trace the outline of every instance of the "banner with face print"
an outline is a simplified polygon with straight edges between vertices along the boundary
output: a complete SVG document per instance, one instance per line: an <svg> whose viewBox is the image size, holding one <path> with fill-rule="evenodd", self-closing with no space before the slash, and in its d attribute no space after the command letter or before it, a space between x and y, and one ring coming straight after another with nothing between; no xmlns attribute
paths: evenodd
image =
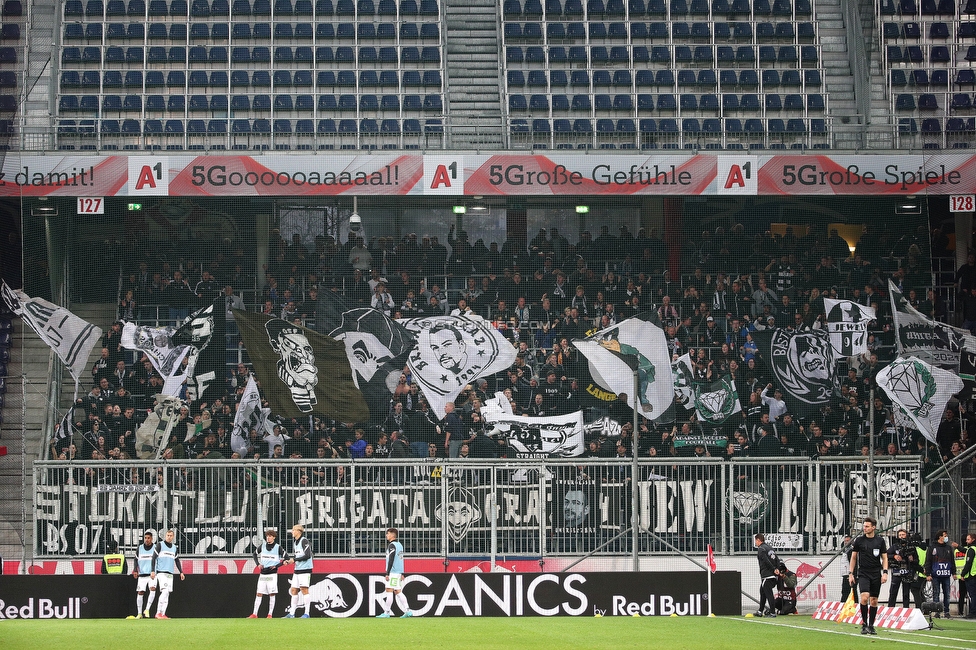
<svg viewBox="0 0 976 650"><path fill-rule="evenodd" d="M347 357L353 372L352 378L367 402L372 420L381 420L387 416L391 395L406 364L409 353L416 344L415 335L377 309L354 306L333 291L323 291L317 301L316 330L342 342L345 346Z"/></svg>
<svg viewBox="0 0 976 650"><path fill-rule="evenodd" d="M824 307L827 317L827 328L832 346L837 357L849 357L859 355L867 352L868 324L876 318L875 310L848 300L839 300L824 298Z"/></svg>
<svg viewBox="0 0 976 650"><path fill-rule="evenodd" d="M577 411L571 414L547 417L527 417L495 412L485 415L486 422L492 425L504 425L508 430L507 437L509 447L515 450L518 458L566 458L582 455L584 447L583 411Z"/></svg>
<svg viewBox="0 0 976 650"><path fill-rule="evenodd" d="M254 365L255 374L273 413L287 417L300 417L319 413L346 423L365 422L370 414L361 393L354 384L344 345L333 339L292 323L264 315L235 310L233 314L245 346Z"/></svg>
<svg viewBox="0 0 976 650"><path fill-rule="evenodd" d="M517 351L491 323L478 316L437 316L400 321L404 326L417 337L417 345L408 356L408 366L437 417L443 417L445 404L454 400L465 386L479 378L489 376L506 369L515 362Z"/></svg>

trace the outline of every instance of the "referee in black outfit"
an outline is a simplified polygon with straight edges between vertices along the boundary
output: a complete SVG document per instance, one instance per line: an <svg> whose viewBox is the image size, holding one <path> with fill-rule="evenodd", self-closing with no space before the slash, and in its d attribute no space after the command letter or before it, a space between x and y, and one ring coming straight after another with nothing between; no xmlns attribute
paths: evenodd
<svg viewBox="0 0 976 650"><path fill-rule="evenodd" d="M866 517L863 524L863 535L858 536L853 542L850 563L850 573L849 580L852 585L857 584L861 596L860 609L862 620L861 635L876 635L874 624L878 608L878 599L882 584L887 583L888 567L887 545L882 537L876 535L877 521L870 517Z"/></svg>

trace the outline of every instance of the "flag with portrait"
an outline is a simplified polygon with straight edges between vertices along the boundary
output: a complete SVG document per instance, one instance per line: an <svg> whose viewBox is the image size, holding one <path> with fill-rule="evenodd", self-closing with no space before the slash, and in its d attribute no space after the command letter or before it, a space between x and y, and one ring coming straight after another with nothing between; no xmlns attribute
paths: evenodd
<svg viewBox="0 0 976 650"><path fill-rule="evenodd" d="M165 395L177 395L182 384L184 371L182 365L183 359L190 351L190 347L185 345L175 345L171 339L177 328L172 326L154 327L137 325L130 322L124 322L121 337L121 346L145 356L164 380L164 384L161 393Z"/></svg>
<svg viewBox="0 0 976 650"><path fill-rule="evenodd" d="M354 384L344 345L340 342L296 324L262 314L233 310L235 321L239 327L242 340L253 364L256 377L273 413L289 418L320 414L347 423L366 422L369 417L369 411L361 393Z"/></svg>
<svg viewBox="0 0 976 650"><path fill-rule="evenodd" d="M344 344L354 383L364 395L372 420L381 420L387 416L392 392L396 388L400 375L404 372L409 354L416 344L416 337L401 324L389 318L382 312L373 308L356 306L332 291L322 291L317 300L316 330Z"/></svg>
<svg viewBox="0 0 976 650"><path fill-rule="evenodd" d="M446 402L453 402L467 384L505 370L515 362L517 351L501 332L492 326L490 322L478 316L457 315L406 319L400 322L416 337L417 345L409 352L408 363L413 378L418 384L433 412L439 417L444 417Z"/></svg>

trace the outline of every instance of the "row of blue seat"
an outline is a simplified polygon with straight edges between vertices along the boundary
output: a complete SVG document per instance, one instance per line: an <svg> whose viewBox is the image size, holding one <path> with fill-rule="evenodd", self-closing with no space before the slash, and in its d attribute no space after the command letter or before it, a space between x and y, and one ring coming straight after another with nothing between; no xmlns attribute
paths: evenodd
<svg viewBox="0 0 976 650"><path fill-rule="evenodd" d="M403 40L440 40L440 31L438 23L423 23L403 22L398 27L392 23L340 23L336 24L330 23L275 23L274 29L270 23L212 23L175 24L151 23L146 30L144 23L109 23L103 27L103 23L67 23L64 27L64 41L93 40L102 40L103 36L108 40L168 40L184 43L188 40L269 40L273 38L277 40L310 40L314 38L320 41L336 39L383 40Z"/></svg>
<svg viewBox="0 0 976 650"><path fill-rule="evenodd" d="M594 133L631 135L638 133L696 133L727 134L800 133L810 132L823 134L827 133L826 120L822 118L807 119L793 118L786 120L779 118L752 118L744 120L737 118L712 118L701 120L697 118L686 118L679 120L674 118L656 119L649 118L636 121L630 119L597 119L595 131L592 120L580 119L572 121L564 119L549 120L545 119L523 120L511 120L510 127L511 134L589 134Z"/></svg>
<svg viewBox="0 0 976 650"><path fill-rule="evenodd" d="M752 22L695 22L673 21L669 23L663 22L615 22L607 24L599 22L546 23L545 28L545 38L549 40L582 40L588 38L592 40L636 40L675 39L710 39L714 36L715 41L752 39L754 34ZM755 37L758 41L790 39L813 39L816 35L814 23L786 21L775 23L763 21L755 24ZM506 22L502 33L507 42L543 39L543 23L530 22L524 23Z"/></svg>
<svg viewBox="0 0 976 650"><path fill-rule="evenodd" d="M440 64L441 58L440 46L417 47L405 46L401 48L361 46L357 48L346 46L333 48L328 46L313 47L275 47L273 55L269 47L233 47L230 56L226 47L218 46L208 48L201 46L188 47L174 46L167 49L163 47L149 47L147 52L143 47L135 46L125 48L114 46L104 47L104 58L99 46L81 47L66 47L62 49L61 62L66 65L116 64L141 64L145 63L170 64L236 63L330 63L335 62L397 64Z"/></svg>
<svg viewBox="0 0 976 650"><path fill-rule="evenodd" d="M173 17L193 16L198 18L254 15L259 16L360 16L440 16L440 10L437 0L401 0L377 0L335 0L318 0L313 4L312 0L255 0L234 0L232 5L226 0L170 0L151 0L147 3L143 0L110 0L106 3L101 0L66 0L63 13L66 18L82 17L93 18L126 16Z"/></svg>
<svg viewBox="0 0 976 650"><path fill-rule="evenodd" d="M718 84L724 87L748 86L759 86L761 72L762 87L795 86L819 87L821 83L820 69L785 69L767 68L759 71L748 69L739 70L723 69L718 71L718 78L714 69L700 69L697 73L691 69L677 70L677 77L671 69L647 70L638 70L634 80L629 69L614 70L612 75L610 70L593 70L592 87L656 87L691 86L714 87ZM568 85L574 88L590 88L592 82L588 70L571 70L568 77L566 70L554 69L549 71L541 70L529 70L527 78L523 70L507 70L506 78L509 89L518 89L526 86L541 88L562 88Z"/></svg>
<svg viewBox="0 0 976 650"><path fill-rule="evenodd" d="M903 23L891 22L883 22L882 33L883 37L887 40L903 39L908 40L918 40L922 38L923 29L920 23L912 21ZM928 25L928 38L934 40L945 40L951 38L951 33L949 25L943 22L933 22ZM976 38L976 22L968 21L958 23L957 39Z"/></svg>
<svg viewBox="0 0 976 650"><path fill-rule="evenodd" d="M674 46L659 45L649 48L642 46L615 46L608 48L604 46L572 46L567 48L560 46L532 46L524 49L519 46L506 46L506 62L510 64L580 64L598 65L615 64L634 65L646 63L669 65L681 63L707 64L713 62L733 64L750 64L757 61L756 47L751 45L725 46L700 45L695 47L678 45ZM814 45L783 45L778 48L771 45L760 45L758 49L758 63L816 64L819 60L818 48Z"/></svg>
<svg viewBox="0 0 976 650"><path fill-rule="evenodd" d="M925 63L925 55L922 46L913 45L903 48L897 45L888 45L886 49L886 57L889 65L903 63ZM928 59L929 63L952 63L954 53L948 46L931 46ZM972 62L976 60L976 45L967 47L965 60Z"/></svg>
<svg viewBox="0 0 976 650"><path fill-rule="evenodd" d="M346 94L337 96L329 94L317 95L274 95L259 94L251 95L191 95L188 102L185 95L147 95L143 107L143 95L117 95L60 95L58 104L59 114L79 112L140 112L144 109L147 113L160 112L182 113L187 112L268 111L284 111L313 112L317 106L319 111L328 112L354 111L371 112L443 112L443 100L441 94L413 95L358 95Z"/></svg>
<svg viewBox="0 0 976 650"><path fill-rule="evenodd" d="M921 15L933 15L952 16L956 14L956 7L955 0L910 0L880 0L880 14L885 15L893 15L898 14L910 16ZM976 0L968 0L960 13L967 14L976 14Z"/></svg>
<svg viewBox="0 0 976 650"><path fill-rule="evenodd" d="M943 127L946 132L951 133L969 133L976 130L976 124L974 124L974 118L955 118L926 118L922 120L921 129L921 133L925 133L938 134L943 132ZM898 131L902 134L913 134L919 132L918 122L913 118L900 118L898 121Z"/></svg>
<svg viewBox="0 0 976 650"><path fill-rule="evenodd" d="M298 120L257 118L253 120L235 119L188 120L172 119L165 120L150 119L143 122L133 119L122 120L102 119L98 130L104 135L136 136L141 135L188 135L265 134L275 133L279 134L318 135L349 133L372 134L419 134L423 132L431 133L444 130L442 120L438 119L421 120L417 119L386 119L380 120L369 118L336 120L331 118ZM60 134L78 134L78 127L73 120L63 120L58 129ZM90 132L95 132L93 123Z"/></svg>
<svg viewBox="0 0 976 650"><path fill-rule="evenodd" d="M106 71L103 77L99 71L92 70L83 72L68 70L61 73L60 88L68 90L79 88L105 89L124 88L149 89L167 87L181 89L188 86L185 71L171 71L164 77L163 71L147 71L144 79L142 71L121 71ZM191 71L189 87L234 88L259 87L313 87L313 70L288 71L279 69L274 72L235 70L229 74L225 71L214 71L208 74L203 71ZM319 71L314 77L319 88L397 88L401 86L401 76L397 71L389 70L380 71L364 70L357 73L351 70L342 70L337 73L333 71ZM432 88L441 88L442 78L439 70L409 71L402 72L402 87L407 88L419 87ZM0 79L7 79L1 75L14 75L13 71L0 73Z"/></svg>
<svg viewBox="0 0 976 650"><path fill-rule="evenodd" d="M587 0L584 8L583 0L545 0L545 9L541 0L504 0L503 15L506 19L524 17L545 17L550 20L562 17L575 18L583 16L654 17L696 15L747 16L751 15L762 16L776 15L780 16L809 15L813 12L810 0L742 0L664 0L605 0Z"/></svg>
<svg viewBox="0 0 976 650"><path fill-rule="evenodd" d="M896 111L930 111L949 110L953 111L968 110L973 108L973 98L971 94L965 93L954 93L948 98L945 93L941 95L942 101L940 105L940 95L933 93L923 93L917 96L907 93L898 93L894 99L894 107Z"/></svg>
<svg viewBox="0 0 976 650"><path fill-rule="evenodd" d="M818 93L804 94L792 93L782 96L777 93L748 93L740 95L732 93L715 94L709 93L704 94L686 93L679 94L665 93L660 95L640 94L635 97L629 94L609 95L596 95L592 98L588 95L554 95L550 98L546 95L531 95L528 99L523 95L510 95L508 100L509 112L515 113L539 111L547 113L551 110L555 113L560 112L620 111L632 113L635 109L639 112L659 110L664 111L709 111L728 110L761 111L795 110L825 111L824 95Z"/></svg>
<svg viewBox="0 0 976 650"><path fill-rule="evenodd" d="M891 88L901 88L911 84L920 87L939 86L948 88L950 80L949 70L945 69L939 69L931 71L931 76L928 70L918 69L907 71L903 69L894 69L890 71L889 81ZM960 86L967 85L976 85L976 71L970 68L957 70L953 83Z"/></svg>

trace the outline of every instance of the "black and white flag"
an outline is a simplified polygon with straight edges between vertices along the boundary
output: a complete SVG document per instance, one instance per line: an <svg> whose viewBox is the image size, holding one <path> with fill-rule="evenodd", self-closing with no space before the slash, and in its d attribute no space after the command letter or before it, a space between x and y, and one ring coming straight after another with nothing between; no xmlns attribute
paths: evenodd
<svg viewBox="0 0 976 650"><path fill-rule="evenodd" d="M897 350L900 355L916 357L930 364L952 371L958 370L961 350L966 349L976 351L976 338L966 331L928 318L909 304L897 287L889 280L889 291L896 336Z"/></svg>
<svg viewBox="0 0 976 650"><path fill-rule="evenodd" d="M417 337L417 346L409 353L408 364L414 380L418 383L432 410L440 418L444 417L446 402L454 401L467 384L505 370L514 363L518 352L505 337L486 320L478 316L460 316L437 316L405 320L401 323Z"/></svg>
<svg viewBox="0 0 976 650"><path fill-rule="evenodd" d="M224 381L226 350L226 300L222 297L211 304L193 313L172 335L172 341L175 346L189 346L185 375L186 383L186 397L188 401L200 400L209 386L219 384Z"/></svg>
<svg viewBox="0 0 976 650"><path fill-rule="evenodd" d="M860 305L849 300L838 300L825 298L824 302L827 324L827 329L836 358L856 356L867 352L867 335L868 324L877 317L873 308Z"/></svg>
<svg viewBox="0 0 976 650"><path fill-rule="evenodd" d="M416 344L416 339L413 333L377 309L353 306L332 291L324 291L318 298L316 325L319 331L344 344L352 372L353 381L363 394L370 411L371 419L380 421L387 416L391 396L406 365L409 354Z"/></svg>
<svg viewBox="0 0 976 650"><path fill-rule="evenodd" d="M878 385L911 421L924 437L937 445L937 433L948 401L957 393L963 389L963 380L952 372L933 366L918 358L899 357L878 373L876 379Z"/></svg>
<svg viewBox="0 0 976 650"><path fill-rule="evenodd" d="M177 327L168 326L160 327L140 326L126 321L122 328L121 345L125 348L145 355L163 379L164 383L161 393L165 395L178 395L183 381L182 361L192 348L186 345L175 345L171 339Z"/></svg>
<svg viewBox="0 0 976 650"><path fill-rule="evenodd" d="M249 376L246 386L239 403L234 422L231 443L231 449L243 458L247 457L250 430L256 430L263 435L269 428L268 421L271 411L261 406L261 400L257 384L253 376Z"/></svg>
<svg viewBox="0 0 976 650"><path fill-rule="evenodd" d="M100 340L103 332L100 328L76 316L66 309L41 298L31 298L21 291L12 289L4 282L2 286L3 299L14 313L22 317L24 321L58 356L68 369L77 384L85 372L91 351Z"/></svg>
<svg viewBox="0 0 976 650"><path fill-rule="evenodd" d="M672 370L675 400L687 409L695 408L695 391L693 385L695 375L692 361L689 353L686 353L671 363Z"/></svg>
<svg viewBox="0 0 976 650"><path fill-rule="evenodd" d="M145 460L157 458L161 456L169 441L170 434L180 418L180 410L185 404L179 397L164 395L158 395L153 409L136 432L135 439L136 456L140 459Z"/></svg>
<svg viewBox="0 0 976 650"><path fill-rule="evenodd" d="M584 450L584 432L582 410L565 415L546 417L527 417L492 411L486 418L486 422L502 431L507 430L506 436L510 447L515 450L518 458L567 458L581 455Z"/></svg>
<svg viewBox="0 0 976 650"><path fill-rule="evenodd" d="M805 413L829 402L835 393L839 392L833 348L827 332L823 330L796 332L785 329L777 328L754 332L753 336L760 354L772 372L776 385L782 389L788 408L795 413Z"/></svg>

